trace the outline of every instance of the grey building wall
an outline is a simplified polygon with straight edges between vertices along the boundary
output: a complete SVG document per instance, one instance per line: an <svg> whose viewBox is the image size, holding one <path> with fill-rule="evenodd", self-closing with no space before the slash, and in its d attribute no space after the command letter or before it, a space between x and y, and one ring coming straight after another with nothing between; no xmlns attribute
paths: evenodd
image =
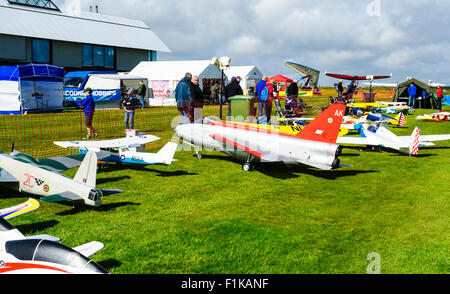
<svg viewBox="0 0 450 294"><path fill-rule="evenodd" d="M116 66L118 71L129 71L131 70L135 67L142 61L147 61L148 59L148 51L144 50L131 49L127 48L116 48Z"/></svg>
<svg viewBox="0 0 450 294"><path fill-rule="evenodd" d="M26 61L27 57L27 53L26 38L24 37L0 34L0 59L5 60L17 61L22 62Z"/></svg>
<svg viewBox="0 0 450 294"><path fill-rule="evenodd" d="M32 38L0 34L0 65L5 64L13 65L23 63L32 63ZM51 43L51 64L63 67L70 71L79 70L111 70L111 68L98 68L82 67L82 48L83 44L70 42L59 41L53 40ZM142 50L126 48L116 48L115 49L116 66L115 70L120 71L131 71L139 62L148 60L149 56L149 52L146 50Z"/></svg>

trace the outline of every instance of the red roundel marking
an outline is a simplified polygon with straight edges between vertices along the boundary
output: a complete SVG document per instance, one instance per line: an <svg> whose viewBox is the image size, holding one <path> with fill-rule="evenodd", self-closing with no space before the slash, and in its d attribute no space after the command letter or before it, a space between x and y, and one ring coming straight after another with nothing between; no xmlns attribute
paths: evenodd
<svg viewBox="0 0 450 294"><path fill-rule="evenodd" d="M50 190L50 189L49 185L45 184L43 187L44 192L48 193Z"/></svg>

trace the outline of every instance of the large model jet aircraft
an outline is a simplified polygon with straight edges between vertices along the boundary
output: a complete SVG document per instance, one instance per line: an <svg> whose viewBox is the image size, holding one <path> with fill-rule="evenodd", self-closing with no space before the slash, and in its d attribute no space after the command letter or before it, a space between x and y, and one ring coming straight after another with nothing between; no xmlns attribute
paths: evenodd
<svg viewBox="0 0 450 294"><path fill-rule="evenodd" d="M114 194L123 192L120 190L104 190L96 189L97 157L96 153L92 151L87 153L74 179L69 178L60 174L60 172L79 165L79 161L74 160L68 157L57 159L37 160L26 154L17 151L10 154L0 154L0 184L6 185L10 188L22 192L43 197L41 201L55 202L68 200L77 201L83 201L86 205L93 206L100 206L102 196Z"/></svg>
<svg viewBox="0 0 450 294"><path fill-rule="evenodd" d="M252 162L282 162L289 165L296 164L303 164L325 170L340 167L339 157L341 149L336 143L346 106L338 102L330 106L321 114L296 135L292 135L238 124L230 126L201 124L186 124L177 126L176 133L182 140L199 148L203 147L212 150L217 150L244 161L242 168L246 171L250 170Z"/></svg>
<svg viewBox="0 0 450 294"><path fill-rule="evenodd" d="M362 124L359 130L361 137L354 137L346 136L337 138L337 143L344 144L374 146L378 146L399 151L400 152L412 155L418 155L418 147L430 146L434 145L433 141L450 140L450 134L438 135L420 135L420 129L416 127L411 136L397 136L379 123L372 124Z"/></svg>
<svg viewBox="0 0 450 294"><path fill-rule="evenodd" d="M85 244L72 249L61 244L59 238L45 235L26 237L4 218L0 216L0 274L109 274L106 270L88 258L90 256L102 249L104 245L96 241ZM14 207L0 210L3 212L22 211L22 214L37 209L40 204L35 200L31 199L25 203Z"/></svg>
<svg viewBox="0 0 450 294"><path fill-rule="evenodd" d="M102 161L106 163L110 162L149 165L157 164L170 165L174 160L173 158L178 145L171 142L167 143L160 151L156 153L139 152L137 151L142 145L161 139L151 135L143 135L127 134L127 137L118 139L98 141L76 141L54 142L54 144L64 148L70 148L79 149L81 153L86 153L89 149L99 153L101 151L109 153L109 156L103 156Z"/></svg>

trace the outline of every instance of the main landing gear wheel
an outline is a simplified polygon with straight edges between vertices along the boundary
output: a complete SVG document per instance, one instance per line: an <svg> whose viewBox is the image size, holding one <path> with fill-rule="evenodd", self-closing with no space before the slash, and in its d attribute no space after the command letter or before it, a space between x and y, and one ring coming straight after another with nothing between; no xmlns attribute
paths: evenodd
<svg viewBox="0 0 450 294"><path fill-rule="evenodd" d="M202 154L198 151L196 151L196 156L199 160L202 159Z"/></svg>
<svg viewBox="0 0 450 294"><path fill-rule="evenodd" d="M252 167L250 163L248 162L247 162L242 165L242 169L245 171L249 171L251 168Z"/></svg>

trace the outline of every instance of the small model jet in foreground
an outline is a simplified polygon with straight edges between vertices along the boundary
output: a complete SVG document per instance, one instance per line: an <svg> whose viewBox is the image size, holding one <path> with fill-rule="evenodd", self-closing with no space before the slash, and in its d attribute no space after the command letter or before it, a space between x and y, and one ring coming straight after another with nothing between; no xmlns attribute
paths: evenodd
<svg viewBox="0 0 450 294"><path fill-rule="evenodd" d="M61 239L46 235L34 236L26 237L3 217L0 217L0 274L109 274L106 270L88 258L90 256L102 249L104 245L96 241L85 244L72 249L61 244ZM38 208L39 204L36 200L30 199L25 206L32 209L22 210L22 214ZM2 212L15 211L25 205L20 205L13 207L1 210Z"/></svg>
<svg viewBox="0 0 450 294"><path fill-rule="evenodd" d="M292 135L238 124L227 126L207 124L184 124L177 126L175 130L178 137L187 143L196 146L199 150L203 147L212 150L217 150L244 161L242 169L248 172L254 162L282 162L288 165L302 164L325 170L340 167L340 162L338 158L341 153L341 148L336 143L346 106L341 103L336 103L330 106L296 135Z"/></svg>
<svg viewBox="0 0 450 294"><path fill-rule="evenodd" d="M418 155L418 147L431 146L435 144L431 142L437 141L450 140L450 134L438 135L420 135L420 129L416 127L411 136L397 136L379 123L375 123L371 124L362 124L359 130L361 137L354 137L346 136L337 138L337 143L342 144L359 145L363 145L375 147L377 146L396 150L402 153L406 153L412 155Z"/></svg>
<svg viewBox="0 0 450 294"><path fill-rule="evenodd" d="M147 165L152 165L157 164L170 165L174 160L173 158L177 148L178 144L170 142L168 143L157 153L138 152L138 148L146 144L161 139L151 135L136 135L128 132L127 137L118 139L98 141L76 141L54 142L57 145L64 148L71 148L78 149L83 154L90 150L97 152L108 152L111 156L104 156L102 159L106 164L110 162L121 163L125 163Z"/></svg>
<svg viewBox="0 0 450 294"><path fill-rule="evenodd" d="M96 189L97 157L96 153L92 151L87 153L74 179L69 178L60 174L60 172L79 165L79 161L74 160L68 157L61 158L58 162L56 159L47 159L37 160L29 155L15 151L10 154L0 154L0 183L14 190L21 192L44 197L39 200L50 202L55 202L68 200L75 201L83 201L86 205L93 206L100 206L102 196L114 194L123 192L120 190L104 190Z"/></svg>

